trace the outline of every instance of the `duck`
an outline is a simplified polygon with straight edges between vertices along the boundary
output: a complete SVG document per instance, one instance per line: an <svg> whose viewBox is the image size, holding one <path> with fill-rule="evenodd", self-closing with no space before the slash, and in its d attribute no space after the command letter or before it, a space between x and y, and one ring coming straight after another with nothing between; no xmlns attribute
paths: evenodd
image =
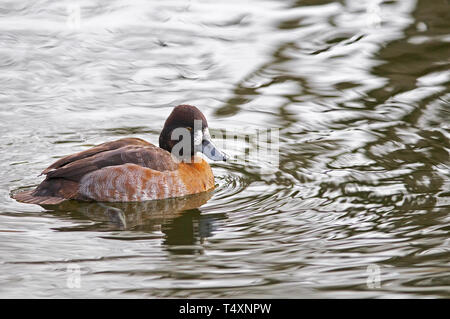
<svg viewBox="0 0 450 319"><path fill-rule="evenodd" d="M207 121L203 113L195 106L183 104L175 107L166 120L159 137L159 147L139 138L124 138L104 143L74 154L63 157L52 164L40 174L46 177L36 188L14 194L13 198L20 202L43 205L56 205L68 200L104 202L136 202L181 197L213 190L215 186L214 176L210 166L199 153L203 153L208 158L215 161L227 161L227 156L214 145L211 138Z"/></svg>

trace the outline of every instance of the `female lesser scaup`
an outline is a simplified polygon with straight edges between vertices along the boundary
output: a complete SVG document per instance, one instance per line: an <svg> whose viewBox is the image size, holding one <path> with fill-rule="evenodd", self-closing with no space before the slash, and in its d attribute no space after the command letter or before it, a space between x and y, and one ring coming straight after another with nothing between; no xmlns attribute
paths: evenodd
<svg viewBox="0 0 450 319"><path fill-rule="evenodd" d="M213 160L226 160L226 156L214 147L210 139L208 126L205 116L196 107L189 105L178 105L172 112L166 121L159 138L159 147L138 138L126 138L101 144L90 149L62 158L54 163L42 172L47 177L36 189L18 193L12 196L20 202L39 204L58 204L68 199L94 201L119 202L141 201L161 199L181 196L208 191L214 188L214 177L209 164L200 157L195 155L198 150ZM176 133L179 128L186 130L190 136L189 146L191 151L182 148L178 155L172 150L179 146L178 142L184 143L182 135Z"/></svg>

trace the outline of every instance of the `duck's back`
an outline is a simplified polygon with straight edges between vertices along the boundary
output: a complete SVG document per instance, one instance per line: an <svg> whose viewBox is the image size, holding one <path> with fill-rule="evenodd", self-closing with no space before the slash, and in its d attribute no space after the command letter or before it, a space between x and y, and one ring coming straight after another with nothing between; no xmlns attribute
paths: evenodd
<svg viewBox="0 0 450 319"><path fill-rule="evenodd" d="M108 201L132 201L173 197L182 195L181 185L176 186L179 164L175 162L169 152L141 139L133 138L127 138L101 144L85 151L64 157L54 163L42 172L47 177L36 189L13 195L18 201L39 204L57 204L68 199Z"/></svg>

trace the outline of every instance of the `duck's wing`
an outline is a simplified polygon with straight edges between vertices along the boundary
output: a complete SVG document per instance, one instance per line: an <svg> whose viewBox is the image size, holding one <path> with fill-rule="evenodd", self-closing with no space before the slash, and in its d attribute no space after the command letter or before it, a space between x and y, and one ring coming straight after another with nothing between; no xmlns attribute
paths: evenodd
<svg viewBox="0 0 450 319"><path fill-rule="evenodd" d="M62 178L78 182L84 175L107 166L116 166L130 163L155 170L160 171L175 170L179 166L172 158L170 153L152 144L142 140L136 139L125 139L102 144L86 151L71 155L61 159L42 172L47 175L47 179Z"/></svg>
<svg viewBox="0 0 450 319"><path fill-rule="evenodd" d="M82 159L90 157L103 152L114 150L127 146L133 145L142 146L154 145L143 140L138 138L125 138L117 140L100 144L87 150L64 157L60 159L45 169L41 174L46 174L53 170L60 168L70 163L75 162Z"/></svg>
<svg viewBox="0 0 450 319"><path fill-rule="evenodd" d="M45 180L35 189L17 193L12 197L21 202L28 203L51 205L58 204L68 199L79 199L79 187L81 179L88 174L106 167L119 166L126 164L133 164L159 171L170 171L178 169L178 165L172 158L170 153L143 140L134 138L128 138L105 143L82 152L67 156L57 161L42 172L47 175Z"/></svg>

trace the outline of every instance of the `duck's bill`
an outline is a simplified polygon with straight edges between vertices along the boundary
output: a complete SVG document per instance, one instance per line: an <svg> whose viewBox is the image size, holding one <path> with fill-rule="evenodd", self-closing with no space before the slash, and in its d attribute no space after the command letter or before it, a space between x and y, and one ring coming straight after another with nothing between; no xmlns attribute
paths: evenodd
<svg viewBox="0 0 450 319"><path fill-rule="evenodd" d="M210 139L204 138L202 141L202 153L208 157L210 159L216 161L225 161L228 159L227 158L226 154L222 152L214 145Z"/></svg>

